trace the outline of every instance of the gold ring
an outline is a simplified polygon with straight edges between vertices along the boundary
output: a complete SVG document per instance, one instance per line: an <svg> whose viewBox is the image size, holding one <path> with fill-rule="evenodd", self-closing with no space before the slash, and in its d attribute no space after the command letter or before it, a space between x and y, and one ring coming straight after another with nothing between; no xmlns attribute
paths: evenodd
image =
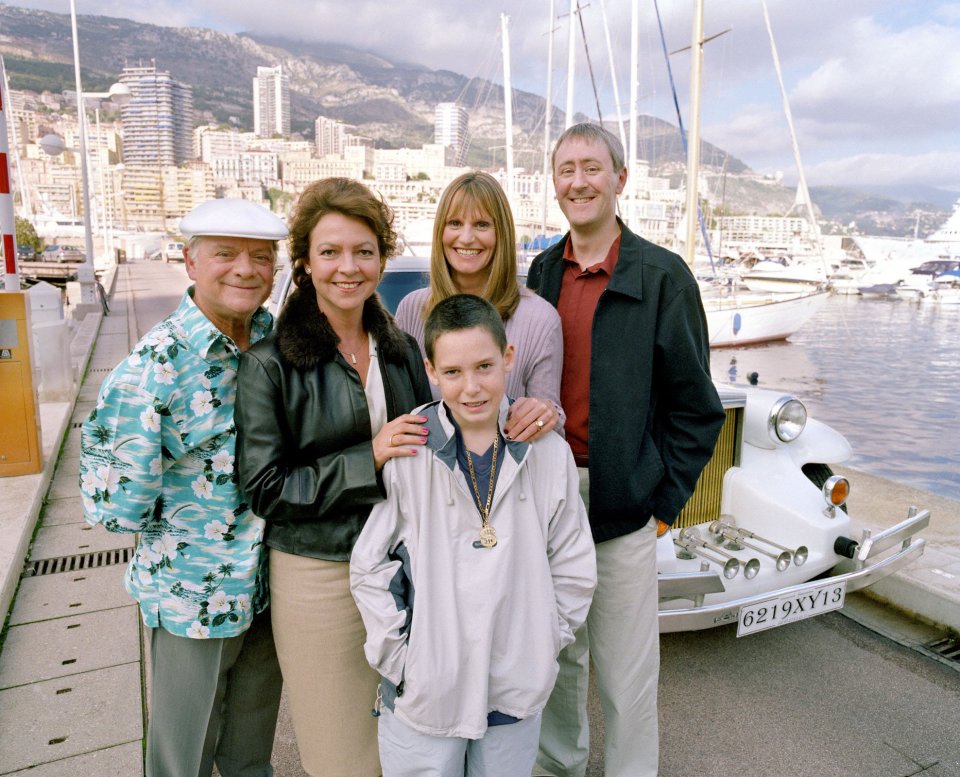
<svg viewBox="0 0 960 777"><path fill-rule="evenodd" d="M536 427L537 425L538 429L542 429L544 427L545 423L542 419L538 419L536 422Z"/></svg>
<svg viewBox="0 0 960 777"><path fill-rule="evenodd" d="M397 434L392 434L390 438L390 447L395 447L395 444L394 439L396 435Z"/></svg>

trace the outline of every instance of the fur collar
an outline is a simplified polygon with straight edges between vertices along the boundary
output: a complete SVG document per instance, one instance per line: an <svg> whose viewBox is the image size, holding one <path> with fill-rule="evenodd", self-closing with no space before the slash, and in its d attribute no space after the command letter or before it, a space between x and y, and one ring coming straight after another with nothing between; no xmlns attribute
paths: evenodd
<svg viewBox="0 0 960 777"><path fill-rule="evenodd" d="M307 370L313 369L322 363L332 361L336 356L339 339L323 313L319 309L312 285L305 288L297 288L291 293L278 318L276 333L278 349L283 358L298 369ZM363 317L364 328L375 338L382 359L395 363L402 363L409 357L410 345L408 339L396 325L393 318L383 305L378 295L374 294L364 302Z"/></svg>

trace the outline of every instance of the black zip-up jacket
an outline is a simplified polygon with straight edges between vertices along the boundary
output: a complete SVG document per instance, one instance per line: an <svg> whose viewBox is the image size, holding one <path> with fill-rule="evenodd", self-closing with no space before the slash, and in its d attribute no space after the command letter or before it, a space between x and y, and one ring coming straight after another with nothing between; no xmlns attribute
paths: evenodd
<svg viewBox="0 0 960 777"><path fill-rule="evenodd" d="M241 354L235 415L238 430L237 457L240 486L254 513L267 520L266 545L288 553L336 561L346 561L373 505L386 496L375 468L368 408L358 373L349 366L337 348L338 340L324 315L320 311L312 288L294 290L279 317L276 331ZM364 303L364 325L377 343L389 420L433 399L416 341L397 327L376 294Z"/></svg>
<svg viewBox="0 0 960 777"><path fill-rule="evenodd" d="M588 450L590 482L590 524L597 543L628 534L644 526L651 516L672 524L691 495L701 471L710 458L725 415L710 373L707 324L696 280L679 256L632 233L621 221L622 235L618 262L594 313L591 344ZM569 233L560 242L538 255L529 270L528 286L556 306L559 298L564 265L563 254Z"/></svg>

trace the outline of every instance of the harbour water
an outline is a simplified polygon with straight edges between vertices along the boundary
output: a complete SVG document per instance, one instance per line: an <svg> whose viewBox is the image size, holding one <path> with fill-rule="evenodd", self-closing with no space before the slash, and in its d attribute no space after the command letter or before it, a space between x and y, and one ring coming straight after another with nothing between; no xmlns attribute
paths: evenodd
<svg viewBox="0 0 960 777"><path fill-rule="evenodd" d="M757 372L759 387L790 391L804 401L811 417L826 423L845 435L853 449L853 457L845 464L869 473L952 498L960 498L960 307L833 295L811 321L785 343L713 350L711 359L714 378L745 384L751 372Z"/></svg>

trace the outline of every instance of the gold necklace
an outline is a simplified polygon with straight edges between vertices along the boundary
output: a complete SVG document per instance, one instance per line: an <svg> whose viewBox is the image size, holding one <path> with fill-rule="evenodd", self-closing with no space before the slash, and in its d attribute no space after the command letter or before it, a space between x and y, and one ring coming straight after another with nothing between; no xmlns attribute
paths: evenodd
<svg viewBox="0 0 960 777"><path fill-rule="evenodd" d="M343 349L338 346L338 349L344 357L349 356L351 362L354 366L358 364L358 361L356 355L356 351L361 350L359 348L354 351L348 351ZM363 344L361 342L361 347Z"/></svg>
<svg viewBox="0 0 960 777"><path fill-rule="evenodd" d="M499 432L494 440L488 490L485 504L482 502L470 451L464 446L472 486L478 509L481 515L482 525L479 542L485 548L492 548L497 544L496 531L494 527L489 524L489 515L494 491L499 438Z"/></svg>

